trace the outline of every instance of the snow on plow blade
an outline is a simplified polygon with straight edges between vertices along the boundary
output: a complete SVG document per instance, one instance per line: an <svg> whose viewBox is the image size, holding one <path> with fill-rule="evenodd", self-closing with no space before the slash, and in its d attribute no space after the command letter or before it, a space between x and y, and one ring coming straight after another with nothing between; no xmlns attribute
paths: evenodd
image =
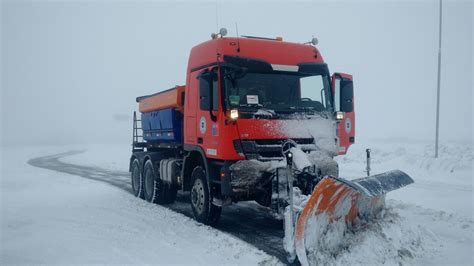
<svg viewBox="0 0 474 266"><path fill-rule="evenodd" d="M303 209L300 213L295 226L295 250L298 258L302 265L309 265L313 260L307 258L322 248L327 250L331 245L336 246L333 240L338 238L328 234L343 234L341 231L351 227L356 218L369 219L379 212L384 207L385 194L390 191L403 187L414 182L406 173L398 170L392 171L372 176L351 181L327 176L318 183ZM332 239L329 241L324 241L325 236Z"/></svg>

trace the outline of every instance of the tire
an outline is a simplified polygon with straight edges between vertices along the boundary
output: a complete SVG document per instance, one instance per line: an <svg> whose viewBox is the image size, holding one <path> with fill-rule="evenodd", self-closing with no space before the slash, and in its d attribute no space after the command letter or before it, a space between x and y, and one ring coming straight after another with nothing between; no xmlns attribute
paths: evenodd
<svg viewBox="0 0 474 266"><path fill-rule="evenodd" d="M218 223L221 213L221 207L216 206L212 203L212 199L210 193L205 170L200 165L194 168L191 176L192 180L192 185L190 199L192 209L195 220L201 223L208 225L215 225Z"/></svg>
<svg viewBox="0 0 474 266"><path fill-rule="evenodd" d="M151 160L147 160L144 167L143 180L143 184L144 198L148 201L153 203L162 204L166 204L173 203L176 197L177 190L164 183L160 177L159 169L155 169Z"/></svg>
<svg viewBox="0 0 474 266"><path fill-rule="evenodd" d="M139 163L138 159L134 159L131 166L131 180L132 192L134 196L140 198L144 199L143 178L143 177L140 170Z"/></svg>

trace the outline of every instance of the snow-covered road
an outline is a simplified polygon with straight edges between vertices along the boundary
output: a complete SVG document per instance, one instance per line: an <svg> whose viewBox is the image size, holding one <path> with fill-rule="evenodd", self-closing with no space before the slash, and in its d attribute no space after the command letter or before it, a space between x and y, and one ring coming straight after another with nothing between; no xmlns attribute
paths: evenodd
<svg viewBox="0 0 474 266"><path fill-rule="evenodd" d="M279 264L285 261L281 240L283 224L254 203L239 203L224 210L222 220L217 228L203 226L190 219L191 213L186 194L180 195L176 203L166 207L155 205L133 197L130 193L128 168L129 146L107 145L92 145L85 147L72 146L11 149L2 149L1 204L1 249L0 264L37 263L136 263L229 264ZM376 224L346 238L345 249L335 257L326 258L325 264L343 265L406 264L450 264L473 265L473 261L472 147L445 144L441 159L430 159L430 147L419 143L398 145L372 142L373 174L397 168L405 171L415 179L415 184L388 194L386 215ZM353 146L348 155L338 158L342 176L349 178L362 177L365 165L364 144Z"/></svg>
<svg viewBox="0 0 474 266"><path fill-rule="evenodd" d="M216 227L217 229L230 234L247 242L269 254L276 256L282 261L286 261L286 254L283 249L281 242L283 235L283 228L282 221L274 219L266 210L255 203L250 202L237 205L230 206L223 211L220 222ZM131 191L130 178L130 173L123 171L116 171L81 165L74 164L61 161L59 160L64 157L82 153L84 151L72 151L63 153L30 159L28 163L33 166L65 173L75 175L109 184L129 192ZM189 203L189 193L179 193L177 200L174 204L166 205L167 208L191 218L192 218L192 212Z"/></svg>
<svg viewBox="0 0 474 266"><path fill-rule="evenodd" d="M98 168L61 163L57 158L77 153L68 152L31 160L32 164L50 169L59 168L60 172L42 169L28 165L22 154L37 154L37 152L10 150L10 158L2 162L9 167L2 169L1 249L0 264L73 264L95 263L100 264L196 264L200 265L219 264L278 264L278 259L237 238L210 227L202 225L180 213L183 203L177 202L172 209L148 203L132 196L127 183L126 172L105 170ZM57 149L47 149L49 153Z"/></svg>

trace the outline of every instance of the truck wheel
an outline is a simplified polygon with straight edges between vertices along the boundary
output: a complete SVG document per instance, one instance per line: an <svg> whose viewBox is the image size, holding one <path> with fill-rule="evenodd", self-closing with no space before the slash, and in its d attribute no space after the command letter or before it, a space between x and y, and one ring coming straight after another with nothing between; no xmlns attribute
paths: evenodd
<svg viewBox="0 0 474 266"><path fill-rule="evenodd" d="M168 186L168 185L164 183L160 177L159 170L155 171L152 161L148 160L145 164L144 170L143 181L144 198L148 201L153 203L164 204L168 204L174 202L176 196L177 190Z"/></svg>
<svg viewBox="0 0 474 266"><path fill-rule="evenodd" d="M143 199L144 198L143 179L143 178L140 172L139 162L137 158L132 162L131 169L131 178L132 192L134 196L138 197Z"/></svg>
<svg viewBox="0 0 474 266"><path fill-rule="evenodd" d="M221 207L216 206L212 204L212 199L210 195L205 171L202 166L198 166L193 169L192 175L192 183L191 194L190 196L191 200L191 204L194 217L197 221L207 225L216 225L220 217L221 211Z"/></svg>

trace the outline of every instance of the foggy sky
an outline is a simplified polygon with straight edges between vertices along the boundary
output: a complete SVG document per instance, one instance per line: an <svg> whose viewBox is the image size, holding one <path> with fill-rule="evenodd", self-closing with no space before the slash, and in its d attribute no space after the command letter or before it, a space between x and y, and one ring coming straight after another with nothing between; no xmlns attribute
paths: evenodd
<svg viewBox="0 0 474 266"><path fill-rule="evenodd" d="M215 1L205 3L173 2L22 2L2 1L2 56L1 121L2 145L103 142L131 142L132 123L128 119L137 108L135 97L152 93L185 83L187 57L192 46L209 39L216 26L227 28L230 36L235 36L235 21L240 34L271 37L282 36L286 41L307 42L314 36L319 39L319 48L331 72L353 73L355 86L356 138L402 138L428 140L434 140L438 33L438 1L372 2L266 2L262 3ZM440 140L472 141L473 111L472 60L473 2L445 1L443 13L443 44L441 96Z"/></svg>

